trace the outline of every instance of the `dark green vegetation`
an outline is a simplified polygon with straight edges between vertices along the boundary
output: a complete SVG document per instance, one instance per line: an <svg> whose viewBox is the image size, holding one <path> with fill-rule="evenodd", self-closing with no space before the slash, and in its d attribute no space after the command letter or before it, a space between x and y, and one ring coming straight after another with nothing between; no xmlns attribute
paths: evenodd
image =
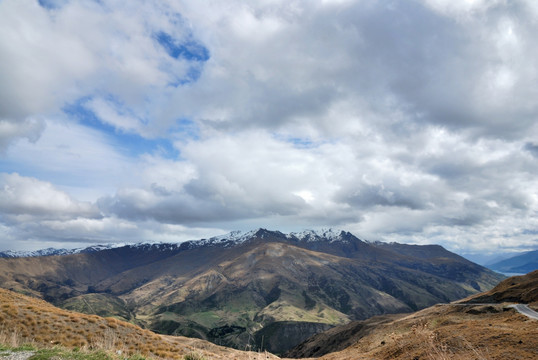
<svg viewBox="0 0 538 360"><path fill-rule="evenodd" d="M312 336L327 330L333 326L327 324L307 322L287 321L280 321L271 323L255 333L254 338L256 347L260 349L262 348L274 354L281 354Z"/></svg>
<svg viewBox="0 0 538 360"><path fill-rule="evenodd" d="M83 312L113 316L134 322L161 333L203 338L215 343L244 349L249 347L255 350L270 348L280 353L285 347L276 347L276 335L280 330L286 333L288 339L300 339L306 328L318 330L387 313L411 312L441 302L449 302L492 287L503 277L491 271L468 261L438 246L413 246L397 244L374 244L361 241L349 233L343 232L336 238L327 239L314 234L300 238L261 229L240 243L222 239L199 244L192 242L175 245L154 245L132 246L74 255L9 259L0 259L0 286L43 298L57 305Z"/></svg>
<svg viewBox="0 0 538 360"><path fill-rule="evenodd" d="M90 293L68 298L60 304L62 308L73 311L88 314L94 314L103 317L115 317L119 319L127 321L134 320L134 315L128 308L124 301L120 298L107 294Z"/></svg>
<svg viewBox="0 0 538 360"><path fill-rule="evenodd" d="M354 321L345 325L335 327L327 331L316 334L285 353L283 357L290 358L304 358L319 357L334 352L341 351L353 345L362 338L376 330L380 325L387 324L403 316L393 314L373 317L369 319L361 321Z"/></svg>

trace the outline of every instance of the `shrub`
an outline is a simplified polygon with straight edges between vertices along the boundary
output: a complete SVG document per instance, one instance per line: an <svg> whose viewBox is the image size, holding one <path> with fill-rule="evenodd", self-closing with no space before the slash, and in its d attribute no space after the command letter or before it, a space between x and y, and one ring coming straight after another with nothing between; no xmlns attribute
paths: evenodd
<svg viewBox="0 0 538 360"><path fill-rule="evenodd" d="M184 356L184 360L205 360L205 357L198 353L190 353Z"/></svg>

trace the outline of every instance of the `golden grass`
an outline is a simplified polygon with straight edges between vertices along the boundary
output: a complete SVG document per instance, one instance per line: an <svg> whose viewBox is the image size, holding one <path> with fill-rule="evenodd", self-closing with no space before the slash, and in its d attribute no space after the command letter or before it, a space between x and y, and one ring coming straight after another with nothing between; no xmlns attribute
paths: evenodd
<svg viewBox="0 0 538 360"><path fill-rule="evenodd" d="M379 326L348 349L323 356L320 360L403 359L453 359L457 360L510 359L538 359L538 321L529 319L513 310L505 310L501 304L491 309L477 305L473 307L439 305ZM81 314L59 309L45 302L6 290L0 289L0 343L15 348L27 343L38 348L59 346L87 351L94 350L129 356L140 355L149 358L182 360L186 357L195 355L207 360L225 359L230 360L247 360L278 359L273 355L266 353L245 352L218 346L199 339L158 335L135 325L112 318L103 318L93 315Z"/></svg>
<svg viewBox="0 0 538 360"><path fill-rule="evenodd" d="M222 347L197 339L190 339L182 337L162 336L134 325L114 318L102 318L95 315L87 315L59 309L44 301L6 290L0 288L0 344L12 347L18 347L24 344L28 344L38 348L47 348L57 346L80 349L84 351L95 350L100 350L115 354L123 354L127 356L139 355L150 358L182 360L187 355L196 353L208 360L216 359L257 360L278 358L270 354L249 353Z"/></svg>
<svg viewBox="0 0 538 360"><path fill-rule="evenodd" d="M538 359L538 321L529 319L511 310L505 310L504 305L497 305L488 310L482 306L470 307L446 305L438 305L380 326L371 333L361 339L354 345L342 351L325 355L320 360L400 359L441 360L445 359L458 360L523 359Z"/></svg>

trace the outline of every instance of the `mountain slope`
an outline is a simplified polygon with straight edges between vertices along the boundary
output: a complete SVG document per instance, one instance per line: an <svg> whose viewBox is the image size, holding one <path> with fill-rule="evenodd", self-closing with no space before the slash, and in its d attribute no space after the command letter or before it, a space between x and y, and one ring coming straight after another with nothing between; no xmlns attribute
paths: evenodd
<svg viewBox="0 0 538 360"><path fill-rule="evenodd" d="M0 289L0 345L18 346L24 344L32 344L41 347L52 347L60 346L69 348L102 350L116 354L131 355L141 355L152 358L183 359L184 355L195 353L210 359L227 359L248 360L262 358L253 353L249 353L218 346L202 340L179 337L162 336L129 323L110 318L104 318L93 315L86 315L57 308L46 302L7 290ZM263 359L277 359L270 354L263 354Z"/></svg>
<svg viewBox="0 0 538 360"><path fill-rule="evenodd" d="M430 247L367 243L346 232L327 231L290 234L261 229L244 234L239 233L176 245L164 244L145 244L70 255L9 259L0 259L0 286L42 297L56 304L81 311L108 314L112 311L118 311L117 315L163 333L195 336L218 343L243 348L247 345L256 346L257 335L266 334L264 327L271 325L271 333L279 333L275 329L279 324L289 332L295 329L305 337L309 335L292 322L319 324L319 329L387 313L410 312L440 302L452 301L492 287L500 280L501 276L436 246ZM277 353L287 349L273 348Z"/></svg>
<svg viewBox="0 0 538 360"><path fill-rule="evenodd" d="M488 265L488 268L499 272L506 273L519 273L524 274L538 269L538 250L528 252L497 262Z"/></svg>
<svg viewBox="0 0 538 360"><path fill-rule="evenodd" d="M377 317L340 326L314 336L285 354L292 358L315 357L324 360L367 359L531 359L538 358L538 332L537 321L520 314L506 304L497 304L485 305L480 302L512 301L533 303L538 305L538 270L525 276L508 278L489 292L479 294L464 301L477 303L464 303L437 305L409 315L394 315Z"/></svg>
<svg viewBox="0 0 538 360"><path fill-rule="evenodd" d="M511 302L527 304L538 306L538 269L525 275L511 277L501 282L492 289L486 292L475 295L463 300L462 302L471 303L492 303Z"/></svg>

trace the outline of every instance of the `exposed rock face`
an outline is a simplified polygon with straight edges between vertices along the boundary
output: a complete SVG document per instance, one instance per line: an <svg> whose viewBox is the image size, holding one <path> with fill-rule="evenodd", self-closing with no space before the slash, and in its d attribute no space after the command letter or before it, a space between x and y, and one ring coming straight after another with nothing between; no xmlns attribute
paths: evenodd
<svg viewBox="0 0 538 360"><path fill-rule="evenodd" d="M377 316L364 321L355 321L345 325L335 327L329 330L315 335L284 353L283 356L287 358L315 358L320 357L326 354L343 350L352 345L363 337L375 330L379 325L389 323L402 315L385 315L383 316Z"/></svg>
<svg viewBox="0 0 538 360"><path fill-rule="evenodd" d="M285 321L281 322L275 322L271 323L259 331L255 333L255 344L258 349L265 350L275 354L281 354L314 335L330 329L332 326L327 324L307 322L296 322Z"/></svg>

